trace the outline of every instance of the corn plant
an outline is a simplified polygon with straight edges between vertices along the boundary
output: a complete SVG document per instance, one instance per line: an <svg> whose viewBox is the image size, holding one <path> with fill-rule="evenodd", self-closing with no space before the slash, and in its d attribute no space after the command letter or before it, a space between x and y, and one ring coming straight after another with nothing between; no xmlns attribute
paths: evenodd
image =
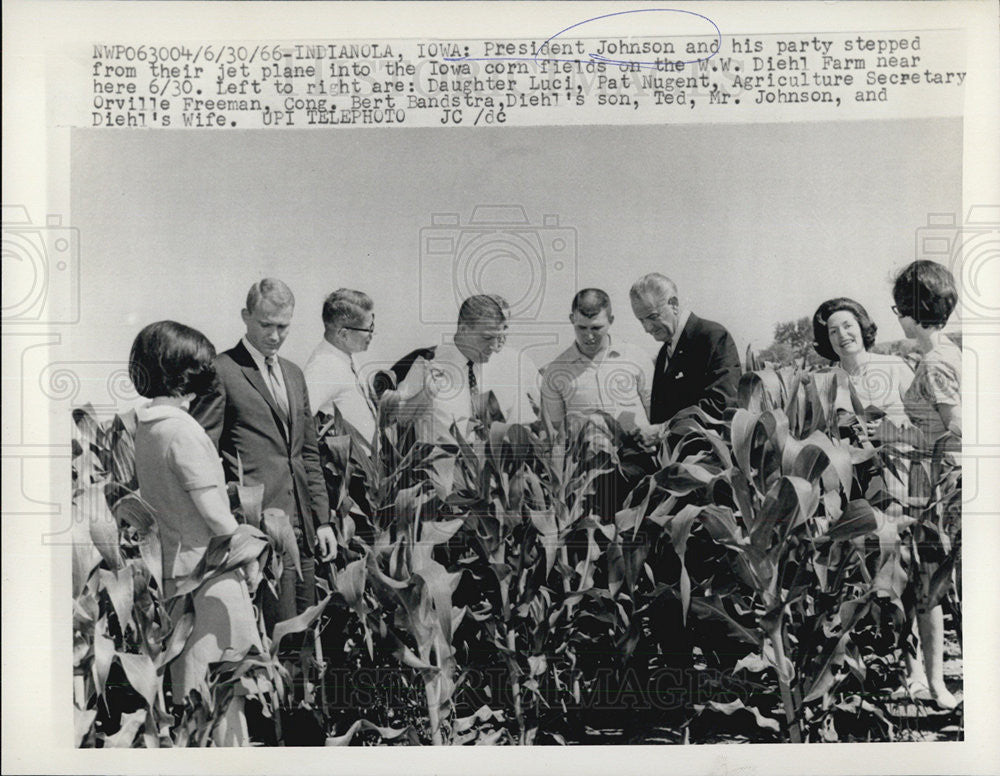
<svg viewBox="0 0 1000 776"><path fill-rule="evenodd" d="M311 627L323 607L277 625L269 640L258 617L264 653L227 656L228 660L214 665L202 686L183 699L172 697L165 679L170 664L183 650L194 625L192 598L204 581L254 560L274 574L270 549L274 541L251 525L243 525L234 535L214 538L192 575L177 581L176 593L169 599L165 597L160 543L154 513L135 488L134 447L134 412L101 423L87 407L74 411L73 468L73 559L74 695L77 745L90 747L167 746L209 745L239 686L241 694L258 701L268 716L285 702L288 675L275 656L283 636ZM281 519L259 520L260 525L282 525Z"/></svg>
<svg viewBox="0 0 1000 776"><path fill-rule="evenodd" d="M84 745L207 744L237 682L272 715L291 705L294 666L277 661L277 645L286 633L304 629L322 633L314 651L326 673L317 698L305 698L326 725L328 745L385 742L458 744L566 742L579 739L591 708L627 706L646 690L632 670L674 646L651 634L662 603L672 601L682 616L691 675L678 676L673 694L697 689L680 722L689 739L722 722L750 722L753 740L830 741L896 734L877 691L900 683L897 653L906 645L917 602L949 601L960 560L960 471L942 450L929 458L919 435L884 420L876 434L844 375L837 370L766 369L755 363L739 385L739 407L722 421L690 408L669 421L657 450L643 450L606 414L574 420L558 430L503 422L495 411L485 412L469 435L453 427L449 443L427 444L383 410L376 440L365 440L338 414L318 420L322 456L338 547L317 607L261 638L267 652L216 665L203 691L175 715L168 712L159 678L186 638L183 599L206 577L257 551L266 553L262 589L275 583L282 546L295 551L285 516L261 509L261 488L245 481L231 486L245 538L215 543L175 601L163 601L154 521L136 492L129 448L134 421L127 416L105 425L80 415L74 452L81 540L74 564L78 718ZM360 685L351 700L329 701L339 674ZM610 477L631 491L605 496Z"/></svg>

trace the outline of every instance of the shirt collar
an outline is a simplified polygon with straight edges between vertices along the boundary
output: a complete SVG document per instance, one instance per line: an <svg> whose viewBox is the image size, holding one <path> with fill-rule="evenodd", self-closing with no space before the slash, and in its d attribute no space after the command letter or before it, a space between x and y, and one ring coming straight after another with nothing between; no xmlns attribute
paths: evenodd
<svg viewBox="0 0 1000 776"><path fill-rule="evenodd" d="M153 405L152 401L138 406L135 408L137 420L141 422L149 422L163 419L171 417L180 417L189 415L186 406L181 406L166 404Z"/></svg>
<svg viewBox="0 0 1000 776"><path fill-rule="evenodd" d="M243 345L248 351L260 370L265 372L266 362L266 356L263 354L244 336L241 340Z"/></svg>
<svg viewBox="0 0 1000 776"><path fill-rule="evenodd" d="M609 335L608 345L606 349L598 353L593 357L588 356L581 351L578 343L574 340L573 344L569 350L573 355L573 360L591 362L602 361L607 358L617 358L621 356L621 350L615 346L613 339Z"/></svg>
<svg viewBox="0 0 1000 776"><path fill-rule="evenodd" d="M668 346L668 355L673 355L679 340L686 326L691 314L690 310L682 310L678 318L678 325Z"/></svg>
<svg viewBox="0 0 1000 776"><path fill-rule="evenodd" d="M354 362L353 355L342 350L331 343L324 337L321 341L319 347L322 352L328 353L346 363L353 365Z"/></svg>
<svg viewBox="0 0 1000 776"><path fill-rule="evenodd" d="M453 340L443 342L435 351L435 360L445 361L463 366L467 366L470 359L460 350Z"/></svg>

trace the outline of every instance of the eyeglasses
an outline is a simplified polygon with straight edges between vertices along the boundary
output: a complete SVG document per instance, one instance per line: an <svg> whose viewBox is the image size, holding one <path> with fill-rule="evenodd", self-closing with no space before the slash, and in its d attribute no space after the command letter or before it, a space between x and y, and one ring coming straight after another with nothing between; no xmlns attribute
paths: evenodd
<svg viewBox="0 0 1000 776"><path fill-rule="evenodd" d="M363 328L345 325L340 328L349 329L347 330L362 332L370 334L374 334L375 330L375 319L373 314L372 321L369 327Z"/></svg>

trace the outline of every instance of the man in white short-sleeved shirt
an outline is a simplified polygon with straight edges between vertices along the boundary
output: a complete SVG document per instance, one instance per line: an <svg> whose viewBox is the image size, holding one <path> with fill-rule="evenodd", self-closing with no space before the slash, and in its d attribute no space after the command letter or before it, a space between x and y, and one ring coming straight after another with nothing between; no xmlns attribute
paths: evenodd
<svg viewBox="0 0 1000 776"><path fill-rule="evenodd" d="M610 331L614 319L608 294L601 289L589 288L577 293L572 301L570 319L574 327L575 342L544 368L541 391L543 419L555 430L560 430L569 415L581 420L598 411L606 412L631 430L647 426L653 366L653 358L640 348L629 343L612 339Z"/></svg>
<svg viewBox="0 0 1000 776"><path fill-rule="evenodd" d="M324 337L311 354L304 371L311 406L314 412L332 413L335 406L344 418L369 442L373 439L376 429L376 409L367 387L360 378L354 358L356 354L367 350L374 334L374 314L372 299L363 292L341 288L326 297L323 308Z"/></svg>

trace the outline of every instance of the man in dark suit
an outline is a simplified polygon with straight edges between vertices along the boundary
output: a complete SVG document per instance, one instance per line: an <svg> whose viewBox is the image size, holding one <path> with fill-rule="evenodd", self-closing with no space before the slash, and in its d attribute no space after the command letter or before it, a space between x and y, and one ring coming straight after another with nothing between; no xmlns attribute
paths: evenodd
<svg viewBox="0 0 1000 776"><path fill-rule="evenodd" d="M680 306L676 285L668 278L658 273L650 273L637 280L629 292L633 311L647 333L662 344L656 360L652 389L650 415L651 429L643 434L645 442L654 442L661 436L665 423L685 407L697 406L711 416L721 419L726 409L735 405L737 386L741 372L740 360L732 337L722 325L699 317Z"/></svg>
<svg viewBox="0 0 1000 776"><path fill-rule="evenodd" d="M650 406L650 427L638 431L642 441L649 446L658 445L671 418L685 408L695 406L720 419L727 408L735 405L737 386L741 370L738 354L731 336L721 324L702 319L680 306L676 285L668 278L658 273L650 273L637 280L629 291L633 312L647 333L662 344L655 363ZM693 699L689 691L695 673L692 660L693 634L689 616L687 626L679 601L663 595L649 610L648 621L655 643L649 646L644 642L635 649L640 671L651 670L660 677L649 682L667 690L674 703L657 716L658 721L683 719ZM680 578L680 568L673 550L667 549L649 558L658 582L677 585Z"/></svg>
<svg viewBox="0 0 1000 776"><path fill-rule="evenodd" d="M276 355L287 335L295 302L290 289L278 279L264 279L251 286L242 315L247 333L235 347L219 355L214 363L218 375L213 391L197 401L190 409L220 450L227 481L237 481L240 464L245 480L264 485L263 508L279 508L288 515L298 542L302 579L298 577L291 555L286 550L277 601L265 598L263 605L267 626L296 615L315 603L315 547L322 562L332 559L335 547L327 493L318 453L315 426L302 371L294 364Z"/></svg>

